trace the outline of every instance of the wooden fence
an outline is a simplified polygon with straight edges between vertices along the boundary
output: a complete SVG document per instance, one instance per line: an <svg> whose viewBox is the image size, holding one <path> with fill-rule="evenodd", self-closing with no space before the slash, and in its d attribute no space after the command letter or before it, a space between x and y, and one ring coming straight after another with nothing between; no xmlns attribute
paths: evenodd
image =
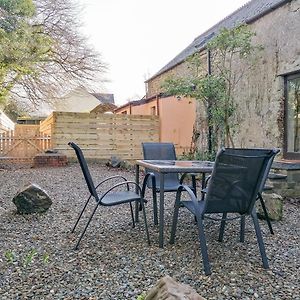
<svg viewBox="0 0 300 300"><path fill-rule="evenodd" d="M0 134L0 157L3 159L8 159L12 161L24 162L31 161L35 155L44 151L47 149L51 148L51 138L46 134L40 133L39 129L39 125L16 125L14 131L7 131Z"/></svg>
<svg viewBox="0 0 300 300"><path fill-rule="evenodd" d="M69 141L77 142L83 150L86 158L105 159L110 159L113 155L125 160L132 160L142 158L141 142L159 142L159 118L155 116L105 114L87 113L53 112L48 118L41 123L40 128L41 132L51 135L52 143L52 147L60 152L65 154L69 157L75 157L74 151L67 145Z"/></svg>

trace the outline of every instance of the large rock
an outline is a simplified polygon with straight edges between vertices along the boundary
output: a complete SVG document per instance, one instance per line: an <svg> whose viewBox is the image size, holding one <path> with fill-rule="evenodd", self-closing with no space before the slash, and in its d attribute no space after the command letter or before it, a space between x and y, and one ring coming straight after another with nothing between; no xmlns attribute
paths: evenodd
<svg viewBox="0 0 300 300"><path fill-rule="evenodd" d="M177 282L169 276L164 276L166 277L161 278L154 287L150 290L148 294L146 295L145 300L205 300L205 298L201 297L198 293L189 286L184 284L179 283Z"/></svg>
<svg viewBox="0 0 300 300"><path fill-rule="evenodd" d="M12 201L16 205L18 213L25 214L38 213L36 212L41 213L47 211L51 205L52 201L49 197L45 191L35 184L30 184L26 186L15 195Z"/></svg>
<svg viewBox="0 0 300 300"><path fill-rule="evenodd" d="M283 198L279 195L275 193L265 193L264 192L263 197L265 204L269 217L271 220L275 220L277 221L282 219L283 203ZM258 215L259 217L264 219L265 217L264 213L260 204L260 203L259 199L257 202L258 206L258 211L257 209Z"/></svg>

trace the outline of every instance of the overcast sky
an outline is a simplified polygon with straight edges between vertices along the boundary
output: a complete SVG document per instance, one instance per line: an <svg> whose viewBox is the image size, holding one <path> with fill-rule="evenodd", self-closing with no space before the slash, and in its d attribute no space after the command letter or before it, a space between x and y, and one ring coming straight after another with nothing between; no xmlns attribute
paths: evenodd
<svg viewBox="0 0 300 300"><path fill-rule="evenodd" d="M130 100L137 100L145 95L145 86L144 81L157 72L187 46L198 36L247 2L249 0L187 0L183 1L175 0L80 0L84 8L81 13L84 34L88 36L90 44L101 53L103 60L109 65L109 70L105 77L111 82L106 83L104 87L99 87L99 92L109 92L115 94L115 101L118 106Z"/></svg>

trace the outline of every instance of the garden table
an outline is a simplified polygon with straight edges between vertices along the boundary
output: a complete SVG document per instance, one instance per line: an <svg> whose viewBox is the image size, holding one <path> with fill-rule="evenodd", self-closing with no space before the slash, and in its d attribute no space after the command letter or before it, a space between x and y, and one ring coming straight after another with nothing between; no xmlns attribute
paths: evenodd
<svg viewBox="0 0 300 300"><path fill-rule="evenodd" d="M167 160L136 160L136 181L139 185L139 176L140 166L159 173L160 175L160 192L159 215L159 247L163 249L164 241L164 175L168 173L198 173L202 174L202 187L204 187L205 177L205 173L212 173L214 163L209 161L189 161L177 160L173 161Z"/></svg>

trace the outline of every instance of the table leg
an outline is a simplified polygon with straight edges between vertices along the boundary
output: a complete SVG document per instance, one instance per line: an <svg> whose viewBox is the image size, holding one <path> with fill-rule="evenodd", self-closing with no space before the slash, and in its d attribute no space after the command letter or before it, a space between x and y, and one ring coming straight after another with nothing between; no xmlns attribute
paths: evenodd
<svg viewBox="0 0 300 300"><path fill-rule="evenodd" d="M205 188L205 184L206 174L205 172L202 172L202 177L201 186L201 190ZM201 192L201 200L203 201L205 196L203 192Z"/></svg>
<svg viewBox="0 0 300 300"><path fill-rule="evenodd" d="M164 247L164 175L162 172L160 175L160 207L159 216L160 214L159 221L159 247L162 248Z"/></svg>
<svg viewBox="0 0 300 300"><path fill-rule="evenodd" d="M137 201L135 203L135 222L139 223L139 205ZM136 164L135 169L135 181L139 186L139 165ZM136 187L136 193L138 193L138 187Z"/></svg>

